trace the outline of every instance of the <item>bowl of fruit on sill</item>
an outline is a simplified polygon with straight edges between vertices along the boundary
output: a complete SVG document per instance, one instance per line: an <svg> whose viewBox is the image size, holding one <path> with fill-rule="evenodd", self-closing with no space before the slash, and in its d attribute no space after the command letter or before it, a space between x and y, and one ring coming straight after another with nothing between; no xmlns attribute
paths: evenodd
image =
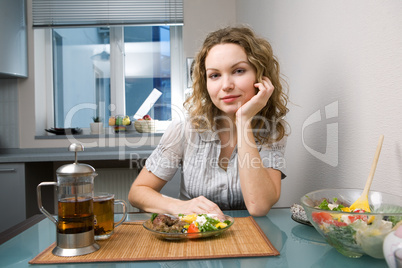
<svg viewBox="0 0 402 268"><path fill-rule="evenodd" d="M155 131L155 125L157 120L152 119L149 115L146 115L142 117L144 118L136 119L138 120L134 121L134 126L137 131L137 132L146 133L154 133Z"/></svg>

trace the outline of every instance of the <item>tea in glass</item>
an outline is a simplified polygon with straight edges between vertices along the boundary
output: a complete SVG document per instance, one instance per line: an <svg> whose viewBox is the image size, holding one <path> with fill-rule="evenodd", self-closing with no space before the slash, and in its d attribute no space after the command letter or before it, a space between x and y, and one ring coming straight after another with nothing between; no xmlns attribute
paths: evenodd
<svg viewBox="0 0 402 268"><path fill-rule="evenodd" d="M123 223L126 217L126 203L122 200L115 200L113 194L101 193L95 195L93 199L94 217L94 226L95 240L101 240L109 238L114 232L114 228L118 226ZM114 208L115 204L120 204L123 208L123 216L119 222L114 223Z"/></svg>

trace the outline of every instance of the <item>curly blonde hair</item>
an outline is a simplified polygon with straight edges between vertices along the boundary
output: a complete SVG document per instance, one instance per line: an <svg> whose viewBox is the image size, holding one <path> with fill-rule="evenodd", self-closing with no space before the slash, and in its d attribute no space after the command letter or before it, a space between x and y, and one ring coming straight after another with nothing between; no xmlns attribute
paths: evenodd
<svg viewBox="0 0 402 268"><path fill-rule="evenodd" d="M213 104L207 89L207 80L205 62L207 56L212 47L219 44L233 43L242 47L247 55L248 60L256 71L257 82L261 82L264 76L269 78L275 88L267 104L253 119L251 124L256 138L262 144L275 142L281 140L286 134L286 122L284 118L288 111L287 105L288 97L284 91L282 84L286 84L281 77L279 64L273 53L270 43L266 40L257 36L249 27L227 27L211 33L207 36L203 44L202 48L195 57L192 73L193 85L193 93L184 103L184 107L188 111L191 122L197 130L201 131L210 130L217 126L217 119L220 114L220 110Z"/></svg>

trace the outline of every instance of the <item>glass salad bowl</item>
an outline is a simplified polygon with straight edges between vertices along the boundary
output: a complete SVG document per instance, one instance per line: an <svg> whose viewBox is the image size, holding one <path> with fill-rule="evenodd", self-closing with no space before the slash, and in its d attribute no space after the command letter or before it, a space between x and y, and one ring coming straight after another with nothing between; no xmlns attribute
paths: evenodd
<svg viewBox="0 0 402 268"><path fill-rule="evenodd" d="M365 254L380 259L384 258L383 249L383 243L385 236L402 224L402 197L390 194L380 192L370 191L368 197L371 212L348 212L348 207L356 201L362 193L362 189L323 189L308 193L301 198L301 204L305 210L308 219L318 232L325 238L327 242L343 255L353 258L358 258Z"/></svg>

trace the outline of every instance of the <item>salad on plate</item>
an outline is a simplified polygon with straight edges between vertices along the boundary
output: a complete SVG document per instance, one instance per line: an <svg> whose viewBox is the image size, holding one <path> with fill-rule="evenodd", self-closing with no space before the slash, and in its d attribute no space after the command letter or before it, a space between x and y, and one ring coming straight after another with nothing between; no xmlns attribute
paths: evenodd
<svg viewBox="0 0 402 268"><path fill-rule="evenodd" d="M216 236L228 229L233 225L234 219L227 215L223 215L223 218L213 214L180 214L176 216L174 215L153 213L151 217L148 221L144 222L143 226L149 231L163 238L168 239L198 238L201 237Z"/></svg>

